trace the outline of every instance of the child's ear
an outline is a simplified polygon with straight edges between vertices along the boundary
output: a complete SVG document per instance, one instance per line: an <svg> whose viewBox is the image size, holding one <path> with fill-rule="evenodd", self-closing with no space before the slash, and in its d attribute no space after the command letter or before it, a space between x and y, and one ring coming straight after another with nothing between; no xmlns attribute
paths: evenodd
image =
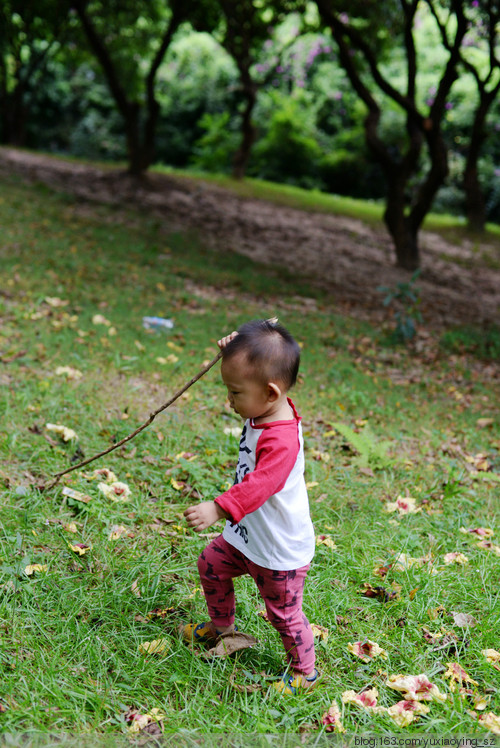
<svg viewBox="0 0 500 748"><path fill-rule="evenodd" d="M269 401L274 402L280 398L282 394L280 387L276 384L271 381L268 385L268 397Z"/></svg>

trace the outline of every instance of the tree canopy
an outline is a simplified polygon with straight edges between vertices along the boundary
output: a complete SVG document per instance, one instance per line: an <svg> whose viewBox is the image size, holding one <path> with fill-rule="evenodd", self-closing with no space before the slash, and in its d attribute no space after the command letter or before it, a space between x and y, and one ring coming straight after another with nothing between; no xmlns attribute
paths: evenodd
<svg viewBox="0 0 500 748"><path fill-rule="evenodd" d="M487 220L500 219L500 150L495 137L500 83L498 33L500 10L496 0L389 0L384 4L354 0L347 9L340 0L318 0L307 3L296 0L147 0L43 0L25 3L7 0L1 6L0 45L1 142L93 157L126 158L130 173L139 176L156 162L231 172L239 179L247 174L351 195L385 200L385 222L394 242L397 263L411 270L419 265L419 230L430 209L465 211L471 226L481 230Z"/></svg>

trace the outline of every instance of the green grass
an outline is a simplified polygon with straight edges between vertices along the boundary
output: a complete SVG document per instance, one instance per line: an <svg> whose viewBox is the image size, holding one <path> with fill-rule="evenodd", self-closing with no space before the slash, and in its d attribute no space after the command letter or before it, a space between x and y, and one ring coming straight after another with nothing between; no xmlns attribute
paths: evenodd
<svg viewBox="0 0 500 748"><path fill-rule="evenodd" d="M491 699L487 711L500 712L500 673L487 663L480 650L497 647L500 618L498 556L459 531L461 527L491 527L498 546L500 446L497 378L479 360L454 352L426 358L381 344L384 331L334 313L327 297L242 257L216 254L191 235L163 233L160 225L144 215L124 215L111 209L82 206L71 198L10 180L0 185L1 263L0 473L2 526L0 537L0 732L22 735L56 734L118 736L127 734L126 712L161 710L166 733L304 734L311 745L321 735L320 718L336 698L348 734L485 733L467 702L451 691L444 675L448 662L459 662L478 683L475 690ZM293 396L303 417L311 510L317 533L332 536L336 549L320 544L307 581L304 608L311 622L329 628L329 637L316 648L323 682L314 693L291 701L271 692L268 682L280 673L283 659L277 634L255 613L263 607L251 579L237 580L238 626L259 638L259 645L232 660L209 662L180 642L176 630L182 622L207 618L196 572L196 558L208 540L187 532L181 513L194 500L191 491L207 499L224 490L234 471L238 440L223 431L239 422L224 406L224 390L214 369L131 443L83 471L106 466L131 487L130 501L114 504L80 470L69 474L65 484L92 497L87 504L63 496L61 485L50 491L39 490L52 474L108 446L130 432L216 353L216 339L248 318L277 315L303 345L302 377ZM397 727L388 716L342 705L342 691L377 686L380 706L393 705L400 698L386 686L386 673L427 674L449 698L408 727ZM369 637L386 650L389 658L366 664L348 653L347 644ZM401 551L413 557L431 556L435 575L425 566L399 571L391 567L382 581L373 568L390 565ZM455 633L456 651L435 650L423 637L422 627ZM384 505L401 494L416 498L421 512L400 517L384 512ZM141 324L144 315L172 317L176 327L166 335L146 333ZM400 594L386 603L361 595L365 582ZM65 443L45 428L48 421L75 429L79 441ZM141 655L139 644L164 637L169 645L161 656ZM456 550L468 555L467 566L444 565L443 555ZM464 630L455 623L451 611L471 614L478 624ZM470 461L485 453L492 469L472 474ZM56 373L57 366L72 366L83 375L74 381ZM239 692L231 683L262 686L257 692ZM165 618L147 618L155 608L172 608ZM108 539L116 524L128 531L116 541ZM26 576L28 564L47 565L47 570ZM81 557L68 546L77 542L90 547ZM95 314L103 315L111 325L94 324ZM179 455L183 450L196 456L192 462ZM54 307L54 297L69 303ZM171 481L185 482L179 492ZM441 605L440 618L430 618Z"/></svg>

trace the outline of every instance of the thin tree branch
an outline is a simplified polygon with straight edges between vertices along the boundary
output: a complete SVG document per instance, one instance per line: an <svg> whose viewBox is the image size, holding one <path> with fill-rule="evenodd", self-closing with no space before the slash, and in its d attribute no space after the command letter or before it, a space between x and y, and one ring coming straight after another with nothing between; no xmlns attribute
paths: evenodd
<svg viewBox="0 0 500 748"><path fill-rule="evenodd" d="M151 414L145 422L131 433L109 448L98 453L87 459L86 459L75 465L54 475L54 479L49 485L45 487L45 490L49 490L56 486L62 476L84 466L109 453L120 447L132 439L149 426L158 415L172 404L195 383L202 377L218 362L222 355L222 351L219 351L217 355L207 364L191 379L182 387L164 404Z"/></svg>

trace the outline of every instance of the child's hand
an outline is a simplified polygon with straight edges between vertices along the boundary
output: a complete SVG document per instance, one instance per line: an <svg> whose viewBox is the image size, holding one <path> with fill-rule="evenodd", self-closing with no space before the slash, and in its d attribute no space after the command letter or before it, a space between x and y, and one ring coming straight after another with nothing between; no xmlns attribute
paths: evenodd
<svg viewBox="0 0 500 748"><path fill-rule="evenodd" d="M219 520L228 517L226 513L218 504L213 501L206 501L188 508L184 511L184 515L189 526L193 528L196 532L200 532L207 528Z"/></svg>
<svg viewBox="0 0 500 748"><path fill-rule="evenodd" d="M218 341L218 345L220 349L222 349L238 335L237 331L233 331L232 333L226 336L219 340Z"/></svg>

